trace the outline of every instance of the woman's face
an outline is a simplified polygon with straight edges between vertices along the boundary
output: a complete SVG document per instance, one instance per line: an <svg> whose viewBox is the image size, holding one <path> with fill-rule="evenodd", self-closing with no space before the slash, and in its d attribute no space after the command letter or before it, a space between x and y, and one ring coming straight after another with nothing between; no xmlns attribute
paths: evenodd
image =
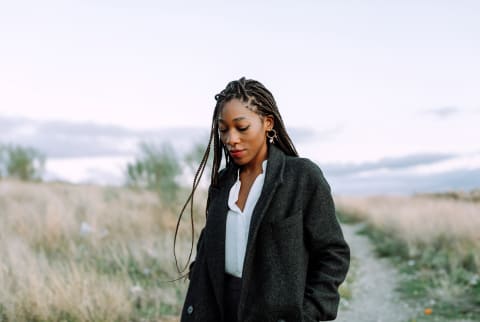
<svg viewBox="0 0 480 322"><path fill-rule="evenodd" d="M237 165L243 166L245 165L255 167L261 164L261 162L267 158L267 153L266 132L273 128L273 118L270 116L261 117L260 115L246 107L247 104L237 99L232 99L224 104L223 108L220 113L218 120L219 124L220 138L222 142L227 148L231 157Z"/></svg>

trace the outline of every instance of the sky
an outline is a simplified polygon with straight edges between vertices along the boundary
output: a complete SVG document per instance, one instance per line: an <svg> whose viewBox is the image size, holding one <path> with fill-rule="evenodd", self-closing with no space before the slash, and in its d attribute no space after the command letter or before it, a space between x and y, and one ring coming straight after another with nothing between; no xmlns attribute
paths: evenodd
<svg viewBox="0 0 480 322"><path fill-rule="evenodd" d="M428 190L467 189L480 185L480 129L480 2L476 1L240 1L177 1L0 1L0 141L34 146L47 153L47 177L79 182L120 183L120 168L132 159L138 140L166 140L183 149L208 133L216 95L230 81L244 76L261 81L274 95L283 118L302 156L311 158L320 164L333 188L342 193L414 192Z"/></svg>

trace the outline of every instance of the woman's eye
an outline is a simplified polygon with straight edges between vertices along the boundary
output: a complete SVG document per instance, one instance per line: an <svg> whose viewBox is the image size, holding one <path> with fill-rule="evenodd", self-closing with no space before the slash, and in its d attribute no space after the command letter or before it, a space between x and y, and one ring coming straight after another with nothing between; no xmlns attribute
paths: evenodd
<svg viewBox="0 0 480 322"><path fill-rule="evenodd" d="M238 131L242 132L247 130L250 126L245 126L247 127L237 128ZM224 128L219 128L219 132L224 133L228 131L228 129Z"/></svg>

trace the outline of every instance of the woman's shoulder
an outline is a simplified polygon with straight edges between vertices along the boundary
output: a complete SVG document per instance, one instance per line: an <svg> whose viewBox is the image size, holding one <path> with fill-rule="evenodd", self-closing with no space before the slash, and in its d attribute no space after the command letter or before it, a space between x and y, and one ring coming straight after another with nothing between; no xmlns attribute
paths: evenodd
<svg viewBox="0 0 480 322"><path fill-rule="evenodd" d="M328 183L320 166L315 162L310 159L305 157L286 156L286 168L287 176L293 175L296 180L303 179L306 183L314 185L320 184L329 190L330 188Z"/></svg>
<svg viewBox="0 0 480 322"><path fill-rule="evenodd" d="M297 171L303 171L308 174L315 175L323 175L323 172L318 164L310 159L305 157L287 156L286 157L286 166L294 169Z"/></svg>

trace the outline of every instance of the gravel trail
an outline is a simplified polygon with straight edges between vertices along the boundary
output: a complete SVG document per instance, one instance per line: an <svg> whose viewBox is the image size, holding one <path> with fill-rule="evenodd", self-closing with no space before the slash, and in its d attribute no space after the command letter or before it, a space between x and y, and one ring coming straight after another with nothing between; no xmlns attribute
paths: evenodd
<svg viewBox="0 0 480 322"><path fill-rule="evenodd" d="M351 248L351 256L357 259L358 265L352 291L352 300L348 302L344 302L335 321L344 322L404 322L409 321L414 314L407 304L400 300L398 295L395 289L399 278L396 269L385 259L376 257L373 246L367 237L356 233L363 227L362 224L351 225L342 225L345 237Z"/></svg>

